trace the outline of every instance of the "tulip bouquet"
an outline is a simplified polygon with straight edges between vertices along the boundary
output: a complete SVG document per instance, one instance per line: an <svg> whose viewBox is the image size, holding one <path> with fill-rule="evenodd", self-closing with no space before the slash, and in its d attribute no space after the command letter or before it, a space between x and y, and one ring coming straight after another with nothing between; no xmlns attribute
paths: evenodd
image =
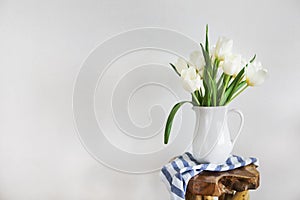
<svg viewBox="0 0 300 200"><path fill-rule="evenodd" d="M174 117L179 108L186 103L190 103L196 106L210 107L211 106L224 106L228 104L247 88L250 86L256 86L263 83L267 74L267 70L263 68L260 62L255 61L256 56L255 54L251 60L247 61L240 55L232 52L233 41L224 37L219 38L215 46L209 46L208 33L208 26L206 26L206 33L205 46L201 42L200 45L202 51L195 51L190 54L190 58L189 62L179 57L175 64L169 63L181 79L184 89L191 93L192 97L192 101L183 101L174 105L168 117L165 130L164 143L168 143L170 133Z"/></svg>

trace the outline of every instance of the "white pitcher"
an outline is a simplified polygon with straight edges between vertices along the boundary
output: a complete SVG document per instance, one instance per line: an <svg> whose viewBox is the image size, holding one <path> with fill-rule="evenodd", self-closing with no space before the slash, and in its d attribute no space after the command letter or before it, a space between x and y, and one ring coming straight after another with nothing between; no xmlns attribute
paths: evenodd
<svg viewBox="0 0 300 200"><path fill-rule="evenodd" d="M224 163L231 153L234 145L237 139L241 132L242 127L244 122L244 118L242 112L236 109L232 109L228 110L228 106L206 107L194 106L193 109L196 113L196 122L192 147L193 147L193 155L196 160L201 163L213 163L217 164ZM229 112L234 112L238 114L241 120L239 129L235 136L231 137L229 130L227 120L228 122L227 116Z"/></svg>

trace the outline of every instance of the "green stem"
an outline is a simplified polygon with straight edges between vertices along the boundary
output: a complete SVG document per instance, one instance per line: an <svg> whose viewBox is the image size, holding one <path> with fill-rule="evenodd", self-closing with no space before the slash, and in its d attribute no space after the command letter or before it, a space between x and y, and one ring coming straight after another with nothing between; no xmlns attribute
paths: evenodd
<svg viewBox="0 0 300 200"><path fill-rule="evenodd" d="M193 99L195 100L198 105L200 105L200 103L196 96L194 92L192 94Z"/></svg>
<svg viewBox="0 0 300 200"><path fill-rule="evenodd" d="M231 77L230 75L224 74L224 82L223 89L221 95L220 102L224 100L221 100L224 98L224 94L226 90Z"/></svg>
<svg viewBox="0 0 300 200"><path fill-rule="evenodd" d="M225 74L223 72L219 79L217 83L217 88L219 89L221 82Z"/></svg>
<svg viewBox="0 0 300 200"><path fill-rule="evenodd" d="M228 102L227 101L225 105L229 104L231 101L244 91L248 86L247 84L245 87L239 90L236 94L232 96L232 97Z"/></svg>
<svg viewBox="0 0 300 200"><path fill-rule="evenodd" d="M224 79L225 80L225 84L222 92L222 97L223 95L224 94L226 90L230 79L230 75L225 74Z"/></svg>
<svg viewBox="0 0 300 200"><path fill-rule="evenodd" d="M213 77L216 78L218 70L219 64L220 64L220 60L216 59L214 63L214 66Z"/></svg>

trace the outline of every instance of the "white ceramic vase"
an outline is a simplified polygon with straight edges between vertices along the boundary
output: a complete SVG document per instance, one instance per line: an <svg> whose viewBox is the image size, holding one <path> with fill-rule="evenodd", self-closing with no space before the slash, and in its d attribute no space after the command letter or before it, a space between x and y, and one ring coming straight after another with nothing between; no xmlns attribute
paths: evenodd
<svg viewBox="0 0 300 200"><path fill-rule="evenodd" d="M228 110L228 106L210 107L204 107L194 106L193 109L196 114L196 122L193 141L192 145L193 149L193 155L196 160L201 163L213 163L217 164L224 163L231 153L234 145L237 139L240 134L244 121L243 115L241 111L236 109L232 109ZM232 137L229 131L227 120L228 121L227 115L231 112L236 112L240 117L240 126L237 133Z"/></svg>

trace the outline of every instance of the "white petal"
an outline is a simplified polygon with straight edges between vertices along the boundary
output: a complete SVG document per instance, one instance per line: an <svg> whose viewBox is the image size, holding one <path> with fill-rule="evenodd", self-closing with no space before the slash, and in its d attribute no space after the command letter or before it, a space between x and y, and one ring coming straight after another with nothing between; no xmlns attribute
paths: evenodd
<svg viewBox="0 0 300 200"><path fill-rule="evenodd" d="M196 69L192 67L190 67L187 69L182 70L181 78L184 89L191 93L200 88L202 82L201 81L200 76L196 73Z"/></svg>
<svg viewBox="0 0 300 200"><path fill-rule="evenodd" d="M239 72L242 67L241 60L241 56L239 55L232 54L230 55L225 57L224 61L220 63L223 70L225 74L231 75L235 75Z"/></svg>
<svg viewBox="0 0 300 200"><path fill-rule="evenodd" d="M251 79L252 79L253 76L255 76L256 70L255 66L254 66L251 64L250 63L246 69L246 76Z"/></svg>
<svg viewBox="0 0 300 200"><path fill-rule="evenodd" d="M230 75L234 75L236 71L237 70L233 67L236 67L230 64L232 63L225 62L222 64L222 68L225 74Z"/></svg>
<svg viewBox="0 0 300 200"><path fill-rule="evenodd" d="M199 51L193 51L190 55L190 62L194 64L196 64L199 59L202 55L203 54Z"/></svg>
<svg viewBox="0 0 300 200"><path fill-rule="evenodd" d="M255 76L253 77L252 84L255 86L261 85L265 80L267 75L267 70L265 69L261 69L257 71Z"/></svg>
<svg viewBox="0 0 300 200"><path fill-rule="evenodd" d="M249 63L249 64L246 71L246 80L248 85L253 86L261 85L264 81L267 75L267 70L262 68L262 66L260 62L252 62L254 63Z"/></svg>
<svg viewBox="0 0 300 200"><path fill-rule="evenodd" d="M178 73L181 74L181 72L183 69L187 69L188 67L187 68L187 63L184 59L180 58L178 58L177 62L174 64Z"/></svg>
<svg viewBox="0 0 300 200"><path fill-rule="evenodd" d="M202 52L198 51L195 51L191 53L190 56L190 65L194 66L198 71L199 69L199 71L203 69L205 65L205 62Z"/></svg>
<svg viewBox="0 0 300 200"><path fill-rule="evenodd" d="M215 50L215 57L221 60L223 60L225 57L226 56L231 54L233 45L233 41L229 39L224 37L220 37L217 42Z"/></svg>

